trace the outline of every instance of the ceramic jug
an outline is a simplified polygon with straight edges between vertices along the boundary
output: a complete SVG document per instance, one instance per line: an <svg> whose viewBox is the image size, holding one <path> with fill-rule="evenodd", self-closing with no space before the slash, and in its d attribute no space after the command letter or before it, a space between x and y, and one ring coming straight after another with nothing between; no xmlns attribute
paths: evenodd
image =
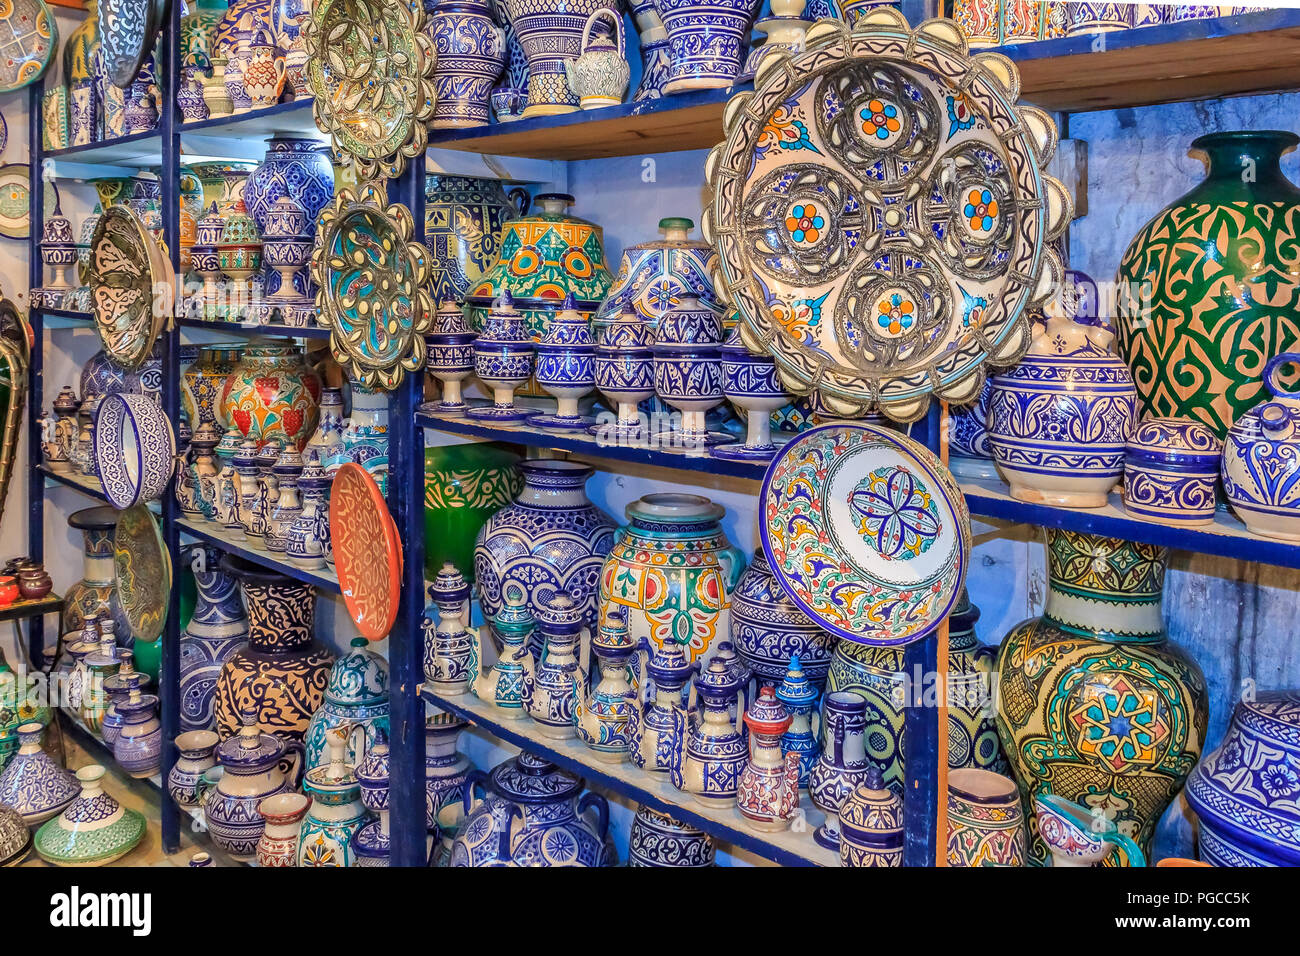
<svg viewBox="0 0 1300 956"><path fill-rule="evenodd" d="M737 700L743 696L741 683L723 662L715 659L694 681L699 701L699 713L697 721L687 721L682 713L672 744L671 781L678 789L688 791L703 805L724 808L734 805L741 771L747 758L747 749L736 719L730 712L731 707L742 708Z"/></svg>
<svg viewBox="0 0 1300 956"><path fill-rule="evenodd" d="M424 674L433 691L440 696L460 696L469 690L469 664L473 654L473 636L466 623L469 607L470 588L460 571L449 562L444 564L434 581L428 588L430 603L425 610L422 623L424 635Z"/></svg>
<svg viewBox="0 0 1300 956"><path fill-rule="evenodd" d="M782 753L781 738L789 727L792 720L770 686L762 688L757 699L744 714L744 722L749 731L749 756L740 775L737 796L737 807L751 827L764 831L780 831L788 828L799 805L799 753Z"/></svg>
<svg viewBox="0 0 1300 956"><path fill-rule="evenodd" d="M1096 866L1117 849L1123 866L1146 867L1145 856L1135 842L1120 832L1113 822L1100 813L1052 794L1038 795L1034 800L1039 835L1051 853L1052 865L1056 867L1075 867Z"/></svg>
<svg viewBox="0 0 1300 956"><path fill-rule="evenodd" d="M652 651L648 641L642 639L642 670L634 705L631 711L628 725L629 757L636 766L649 772L669 772L671 768L672 741L686 722L686 715L693 709L683 701L683 689L687 687L694 669L682 645L675 642L668 642Z"/></svg>
<svg viewBox="0 0 1300 956"><path fill-rule="evenodd" d="M1300 541L1300 458L1300 397L1283 388L1279 375L1300 362L1300 352L1285 352L1271 359L1264 368L1263 379L1271 398L1245 413L1231 426L1224 444L1221 470L1224 492L1234 511L1252 532L1267 537L1290 541Z"/></svg>
<svg viewBox="0 0 1300 956"><path fill-rule="evenodd" d="M593 750L598 759L613 762L621 762L629 747L628 728L636 703L635 692L629 681L628 668L638 644L629 637L624 609L617 608L610 611L584 651L584 662L594 653L600 672L600 678L592 690L588 691L588 668L580 663L573 678L574 698L573 721L578 737Z"/></svg>
<svg viewBox="0 0 1300 956"><path fill-rule="evenodd" d="M214 787L202 786L200 800L209 833L214 843L237 860L246 861L254 858L257 843L265 827L265 821L258 812L258 805L267 797L297 787L302 765L301 744L296 741L286 742L277 737L259 732L256 711L249 710L242 713L242 725L238 734L228 738L218 746L217 756L222 772Z"/></svg>
<svg viewBox="0 0 1300 956"><path fill-rule="evenodd" d="M307 796L293 792L284 792L264 798L257 807L266 824L256 847L256 860L259 867L281 868L295 866L302 822L311 802Z"/></svg>
<svg viewBox="0 0 1300 956"><path fill-rule="evenodd" d="M1026 857L1025 819L1015 782L1007 777L976 767L949 770L947 802L947 863L951 867L1002 866L1024 866Z"/></svg>
<svg viewBox="0 0 1300 956"><path fill-rule="evenodd" d="M591 12L583 27L580 54L576 59L564 59L563 66L570 90L578 96L581 109L586 110L618 105L622 100L629 84L630 70L626 59L625 40L622 16L607 8L602 8ZM599 20L607 20L613 27L614 36L593 37L592 28Z"/></svg>
<svg viewBox="0 0 1300 956"><path fill-rule="evenodd" d="M533 617L519 596L512 592L506 596L506 604L493 619L492 626L503 645L495 665L483 664L483 638L481 629L473 632L471 655L468 665L468 679L475 694L482 701L495 707L498 716L515 719L528 716L524 704L534 681L534 661L527 642L534 628Z"/></svg>
<svg viewBox="0 0 1300 956"><path fill-rule="evenodd" d="M177 804L183 807L193 807L198 805L201 779L204 772L216 765L215 750L220 741L218 735L210 730L192 730L181 734L175 740L178 756L168 774L167 783L168 791Z"/></svg>
<svg viewBox="0 0 1300 956"><path fill-rule="evenodd" d="M328 762L309 771L303 777L303 792L313 799L303 823L299 839L297 865L303 867L345 867L353 865L352 837L365 821L367 811L360 798L360 786L356 773L346 764L346 750L356 728L335 727L326 732Z"/></svg>
<svg viewBox="0 0 1300 956"><path fill-rule="evenodd" d="M840 841L837 814L843 803L866 778L868 764L865 747L866 699L852 692L838 691L826 695L823 716L823 749L809 773L808 788L813 804L827 814L826 820L814 833L815 840L821 845L831 849L837 849Z"/></svg>
<svg viewBox="0 0 1300 956"><path fill-rule="evenodd" d="M541 658L536 668L535 678L526 706L539 734L555 739L568 739L574 735L574 714L576 705L575 680L579 664L577 656L579 641L586 632L583 609L568 595L562 592L555 595L538 614L537 629L542 639Z"/></svg>

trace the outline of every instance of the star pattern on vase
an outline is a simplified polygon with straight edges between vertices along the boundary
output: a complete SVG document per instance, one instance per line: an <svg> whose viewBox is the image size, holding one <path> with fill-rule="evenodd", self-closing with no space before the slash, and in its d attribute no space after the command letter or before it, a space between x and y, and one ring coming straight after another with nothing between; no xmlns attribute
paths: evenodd
<svg viewBox="0 0 1300 956"><path fill-rule="evenodd" d="M1100 761L1113 773L1120 774L1155 765L1171 733L1163 699L1157 691L1125 674L1096 675L1084 688L1068 715L1068 721L1076 730L1076 746L1081 755Z"/></svg>

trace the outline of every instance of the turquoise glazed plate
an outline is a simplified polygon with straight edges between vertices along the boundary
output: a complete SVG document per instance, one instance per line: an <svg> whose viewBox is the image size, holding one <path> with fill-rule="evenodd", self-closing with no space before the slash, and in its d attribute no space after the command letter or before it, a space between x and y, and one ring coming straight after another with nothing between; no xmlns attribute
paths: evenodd
<svg viewBox="0 0 1300 956"><path fill-rule="evenodd" d="M967 571L971 542L970 519L965 500L947 468L924 446L890 430L860 423L842 423L811 428L787 444L769 466L762 485L763 516L759 526L763 549L780 586L799 607L823 628L851 642L879 646L904 644L924 638L944 620L957 602Z"/></svg>
<svg viewBox="0 0 1300 956"><path fill-rule="evenodd" d="M0 57L0 93L25 87L40 78L48 66L58 42L57 26L51 11L43 0L0 0L0 33L4 38L3 47L4 55Z"/></svg>

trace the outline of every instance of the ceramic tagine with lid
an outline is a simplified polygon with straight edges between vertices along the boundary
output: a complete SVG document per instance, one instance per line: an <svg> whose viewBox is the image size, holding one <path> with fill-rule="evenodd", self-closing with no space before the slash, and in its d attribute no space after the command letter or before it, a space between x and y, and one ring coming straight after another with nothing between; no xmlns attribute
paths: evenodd
<svg viewBox="0 0 1300 956"><path fill-rule="evenodd" d="M0 805L0 867L4 867L16 865L26 858L33 846L33 838L30 830L19 813L11 807Z"/></svg>
<svg viewBox="0 0 1300 956"><path fill-rule="evenodd" d="M19 748L0 774L0 804L18 811L27 825L32 826L45 822L68 806L81 790L74 776L62 767L41 748L41 740L44 728L41 723L27 722L17 728Z"/></svg>
<svg viewBox="0 0 1300 956"><path fill-rule="evenodd" d="M124 808L102 789L102 779L106 771L102 765L89 765L78 770L76 776L82 791L60 814L44 823L36 833L34 845L41 858L56 866L101 866L120 858L131 851L143 838L146 828L144 817L136 811Z"/></svg>
<svg viewBox="0 0 1300 956"><path fill-rule="evenodd" d="M308 770L321 765L327 758L327 742L329 731L335 728L349 729L344 759L351 765L356 765L364 754L355 747L363 745L365 750L389 735L388 665L383 657L367 649L368 641L362 637L352 639L350 651L338 658L331 669L322 705L311 718L305 738L305 762Z"/></svg>

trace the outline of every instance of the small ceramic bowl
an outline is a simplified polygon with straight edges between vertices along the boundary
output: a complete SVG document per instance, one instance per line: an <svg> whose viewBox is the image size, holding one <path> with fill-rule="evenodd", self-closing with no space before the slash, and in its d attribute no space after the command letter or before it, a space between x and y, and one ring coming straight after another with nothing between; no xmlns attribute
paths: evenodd
<svg viewBox="0 0 1300 956"><path fill-rule="evenodd" d="M15 577L11 575L0 576L0 606L5 606L14 602L19 596L19 586Z"/></svg>
<svg viewBox="0 0 1300 956"><path fill-rule="evenodd" d="M26 600L37 600L49 594L52 589L52 581L48 573L41 567L22 569L17 576L19 593Z"/></svg>
<svg viewBox="0 0 1300 956"><path fill-rule="evenodd" d="M1195 422L1165 418L1150 418L1141 422L1128 440L1126 447L1123 502L1126 511L1135 517L1184 526L1198 526L1212 523L1216 506L1214 486L1218 475L1223 445L1208 427Z"/></svg>
<svg viewBox="0 0 1300 956"><path fill-rule="evenodd" d="M157 403L147 396L134 394L111 394L103 397L95 414L93 433L93 458L107 498L116 509L124 510L136 504L155 500L161 496L175 467L176 439L172 426Z"/></svg>

